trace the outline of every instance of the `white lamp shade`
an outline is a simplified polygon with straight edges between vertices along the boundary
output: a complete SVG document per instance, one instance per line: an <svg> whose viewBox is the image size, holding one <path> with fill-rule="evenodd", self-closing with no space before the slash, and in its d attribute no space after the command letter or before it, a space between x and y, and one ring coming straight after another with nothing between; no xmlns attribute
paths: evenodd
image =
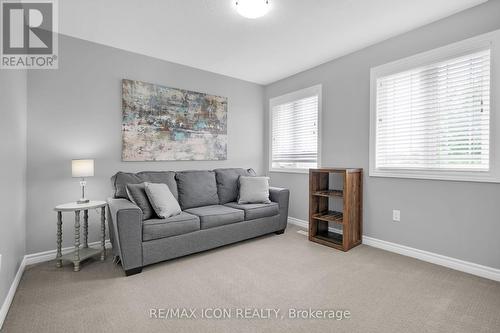
<svg viewBox="0 0 500 333"><path fill-rule="evenodd" d="M94 176L94 160L92 159L79 159L75 160L72 160L72 177L76 177L81 178L86 177L90 177Z"/></svg>

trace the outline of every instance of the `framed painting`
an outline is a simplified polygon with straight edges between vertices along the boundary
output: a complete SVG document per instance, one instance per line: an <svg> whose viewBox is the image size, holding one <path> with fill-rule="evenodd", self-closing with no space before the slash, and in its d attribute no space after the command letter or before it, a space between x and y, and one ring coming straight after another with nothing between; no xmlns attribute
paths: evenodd
<svg viewBox="0 0 500 333"><path fill-rule="evenodd" d="M122 84L122 161L163 161L186 160L227 160L227 98L203 93L174 88L139 81L123 79Z"/></svg>

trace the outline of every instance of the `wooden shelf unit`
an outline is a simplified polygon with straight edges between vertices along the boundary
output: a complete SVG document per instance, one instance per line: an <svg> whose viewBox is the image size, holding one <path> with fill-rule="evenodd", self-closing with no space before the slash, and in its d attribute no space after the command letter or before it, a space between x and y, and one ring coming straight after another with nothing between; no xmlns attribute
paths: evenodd
<svg viewBox="0 0 500 333"><path fill-rule="evenodd" d="M363 170L359 168L320 168L320 169L309 169L309 240L321 244L341 250L346 251L362 243L362 190ZM343 189L331 188L330 179L330 174L337 174L342 178L343 184ZM330 209L329 204L330 200L342 200L342 211L335 211ZM342 233L329 230L329 222L334 222L342 227Z"/></svg>

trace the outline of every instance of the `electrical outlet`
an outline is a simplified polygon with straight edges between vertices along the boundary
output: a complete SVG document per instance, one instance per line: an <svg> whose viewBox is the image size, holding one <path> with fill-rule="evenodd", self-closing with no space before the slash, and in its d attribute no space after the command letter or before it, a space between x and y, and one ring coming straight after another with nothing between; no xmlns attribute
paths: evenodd
<svg viewBox="0 0 500 333"><path fill-rule="evenodd" d="M400 222L400 210L393 210L393 221L396 222Z"/></svg>

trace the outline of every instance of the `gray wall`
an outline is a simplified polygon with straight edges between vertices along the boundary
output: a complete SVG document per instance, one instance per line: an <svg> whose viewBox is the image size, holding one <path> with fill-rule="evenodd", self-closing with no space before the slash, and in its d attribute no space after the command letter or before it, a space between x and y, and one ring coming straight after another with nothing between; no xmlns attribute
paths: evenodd
<svg viewBox="0 0 500 333"><path fill-rule="evenodd" d="M26 72L18 70L0 70L0 154L1 158L0 187L0 253L2 257L2 263L0 273L0 306L2 305L25 253L25 214L26 192L26 111L27 93Z"/></svg>
<svg viewBox="0 0 500 333"><path fill-rule="evenodd" d="M74 158L95 158L96 176L88 179L88 197L94 199L104 199L111 193L109 177L118 171L209 169L220 167L251 167L262 173L264 166L264 157L261 150L264 145L264 134L262 126L264 122L263 87L259 85L160 60L61 35L59 47L60 70L30 71L28 75L28 127L27 254L56 248L56 216L52 209L56 204L79 199L79 180L71 178L70 160ZM121 162L121 81L124 77L174 87L209 93L228 97L228 161L168 162ZM70 246L73 240L72 227L73 217L67 213L63 227L63 246ZM90 241L97 241L97 214L91 212Z"/></svg>
<svg viewBox="0 0 500 333"><path fill-rule="evenodd" d="M368 177L369 141L369 72L371 67L389 62L500 28L500 1L494 0L434 23L274 83L266 87L266 109L270 98L317 84L323 84L322 153L322 166L338 166L361 167L365 169L364 188L364 234L368 236L493 267L500 268L500 184L380 178ZM307 221L308 208L307 189L307 175L297 174L270 173L273 185L289 187L291 191L290 216ZM392 209L401 209L401 223L392 222Z"/></svg>

